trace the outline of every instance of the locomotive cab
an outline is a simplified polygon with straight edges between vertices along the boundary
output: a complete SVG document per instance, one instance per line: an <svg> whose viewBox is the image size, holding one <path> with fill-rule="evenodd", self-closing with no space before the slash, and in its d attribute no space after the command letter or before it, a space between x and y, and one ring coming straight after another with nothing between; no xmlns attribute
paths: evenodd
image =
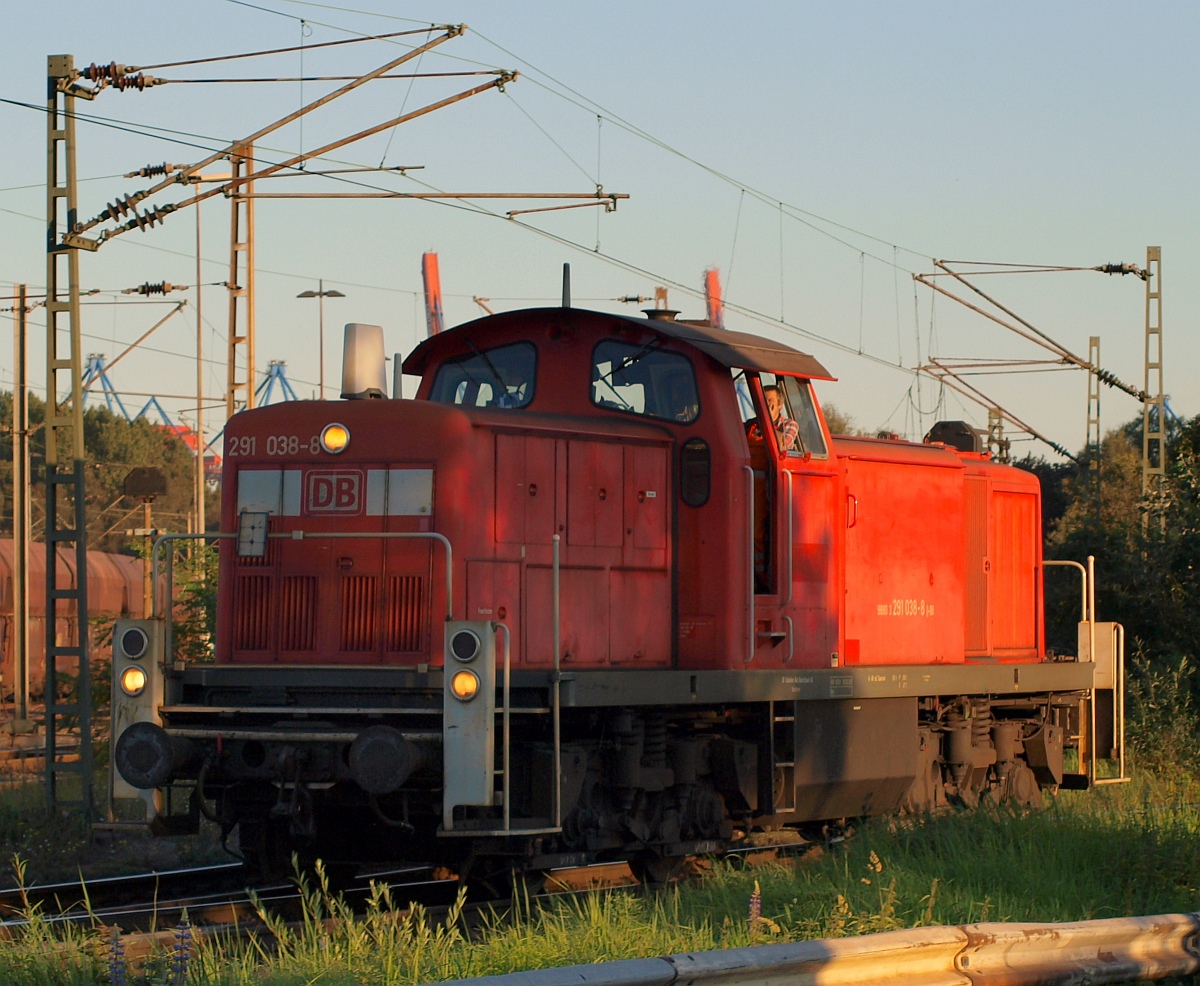
<svg viewBox="0 0 1200 986"><path fill-rule="evenodd" d="M816 359L772 340L668 317L630 318L562 307L491 315L424 340L402 364L422 379L416 398L294 402L242 412L227 423L214 663L180 666L165 631L166 700L135 737L115 739L117 767L128 781L186 788L264 870L284 865L292 850L331 861L408 860L455 868L538 868L625 857L649 873L665 860L724 847L736 834L994 795L1033 804L1040 786L1062 783L1063 730L1093 684L1086 663L1047 661L1041 634L1041 562L1036 479L945 446L831 437L811 383L832 378ZM381 342L356 325L352 379L345 394L384 397Z"/></svg>

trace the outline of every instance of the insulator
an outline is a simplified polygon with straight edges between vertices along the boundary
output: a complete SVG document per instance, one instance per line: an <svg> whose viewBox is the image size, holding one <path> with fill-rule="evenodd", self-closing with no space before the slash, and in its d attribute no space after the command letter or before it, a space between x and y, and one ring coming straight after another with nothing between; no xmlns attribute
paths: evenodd
<svg viewBox="0 0 1200 986"><path fill-rule="evenodd" d="M127 66L111 61L108 65L98 65L93 63L81 71L81 75L95 82L105 79L112 80L120 79L127 70Z"/></svg>
<svg viewBox="0 0 1200 986"><path fill-rule="evenodd" d="M125 173L124 177L128 178L143 177L151 177L169 174L179 170L180 166L175 164L167 163L156 165L147 165L138 170L133 172Z"/></svg>
<svg viewBox="0 0 1200 986"><path fill-rule="evenodd" d="M147 282L142 284L135 288L122 290L122 293L137 294L145 296L163 294L168 293L176 288L169 282L163 282Z"/></svg>
<svg viewBox="0 0 1200 986"><path fill-rule="evenodd" d="M123 75L118 77L113 80L112 85L116 88L121 91L131 88L135 88L142 92L148 86L153 86L159 83L159 80L151 76L147 76L140 72L135 75Z"/></svg>
<svg viewBox="0 0 1200 986"><path fill-rule="evenodd" d="M166 216L176 210L176 206L172 204L167 204L158 209L152 208L143 213L134 212L133 217L123 224L122 228L126 230L139 229L146 230L162 222Z"/></svg>
<svg viewBox="0 0 1200 986"><path fill-rule="evenodd" d="M135 209L134 208L147 194L143 191L139 191L118 199L110 204L100 218L118 219Z"/></svg>

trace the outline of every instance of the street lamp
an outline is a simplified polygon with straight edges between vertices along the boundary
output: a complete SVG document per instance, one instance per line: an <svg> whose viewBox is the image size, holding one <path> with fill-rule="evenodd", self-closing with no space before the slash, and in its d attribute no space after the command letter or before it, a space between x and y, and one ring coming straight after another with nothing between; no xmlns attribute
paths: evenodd
<svg viewBox="0 0 1200 986"><path fill-rule="evenodd" d="M319 392L321 401L325 399L325 358L324 335L324 298L345 297L343 293L334 289L327 291L323 288L323 280L319 280L319 286L317 291L308 290L298 294L296 298L319 298L319 340L320 362Z"/></svg>

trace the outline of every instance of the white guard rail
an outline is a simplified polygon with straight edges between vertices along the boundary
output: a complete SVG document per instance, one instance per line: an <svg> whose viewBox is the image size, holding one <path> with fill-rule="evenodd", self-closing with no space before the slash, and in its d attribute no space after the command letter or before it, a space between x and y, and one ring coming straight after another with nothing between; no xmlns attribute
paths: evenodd
<svg viewBox="0 0 1200 986"><path fill-rule="evenodd" d="M848 986L852 984L885 983L903 986L1019 986L1023 984L1117 983L1192 974L1200 969L1196 938L1200 928L1200 912L1051 924L993 923L911 929L856 937L758 946L646 959L634 959L540 970L447 983L441 986L726 986Z"/></svg>

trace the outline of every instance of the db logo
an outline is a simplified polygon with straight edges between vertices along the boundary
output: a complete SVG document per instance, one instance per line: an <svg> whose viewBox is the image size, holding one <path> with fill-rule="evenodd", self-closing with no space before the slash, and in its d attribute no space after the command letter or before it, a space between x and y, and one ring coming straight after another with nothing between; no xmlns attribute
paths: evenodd
<svg viewBox="0 0 1200 986"><path fill-rule="evenodd" d="M306 478L306 513L311 514L331 513L348 514L358 514L361 510L361 501L362 473L358 471L309 471Z"/></svg>

